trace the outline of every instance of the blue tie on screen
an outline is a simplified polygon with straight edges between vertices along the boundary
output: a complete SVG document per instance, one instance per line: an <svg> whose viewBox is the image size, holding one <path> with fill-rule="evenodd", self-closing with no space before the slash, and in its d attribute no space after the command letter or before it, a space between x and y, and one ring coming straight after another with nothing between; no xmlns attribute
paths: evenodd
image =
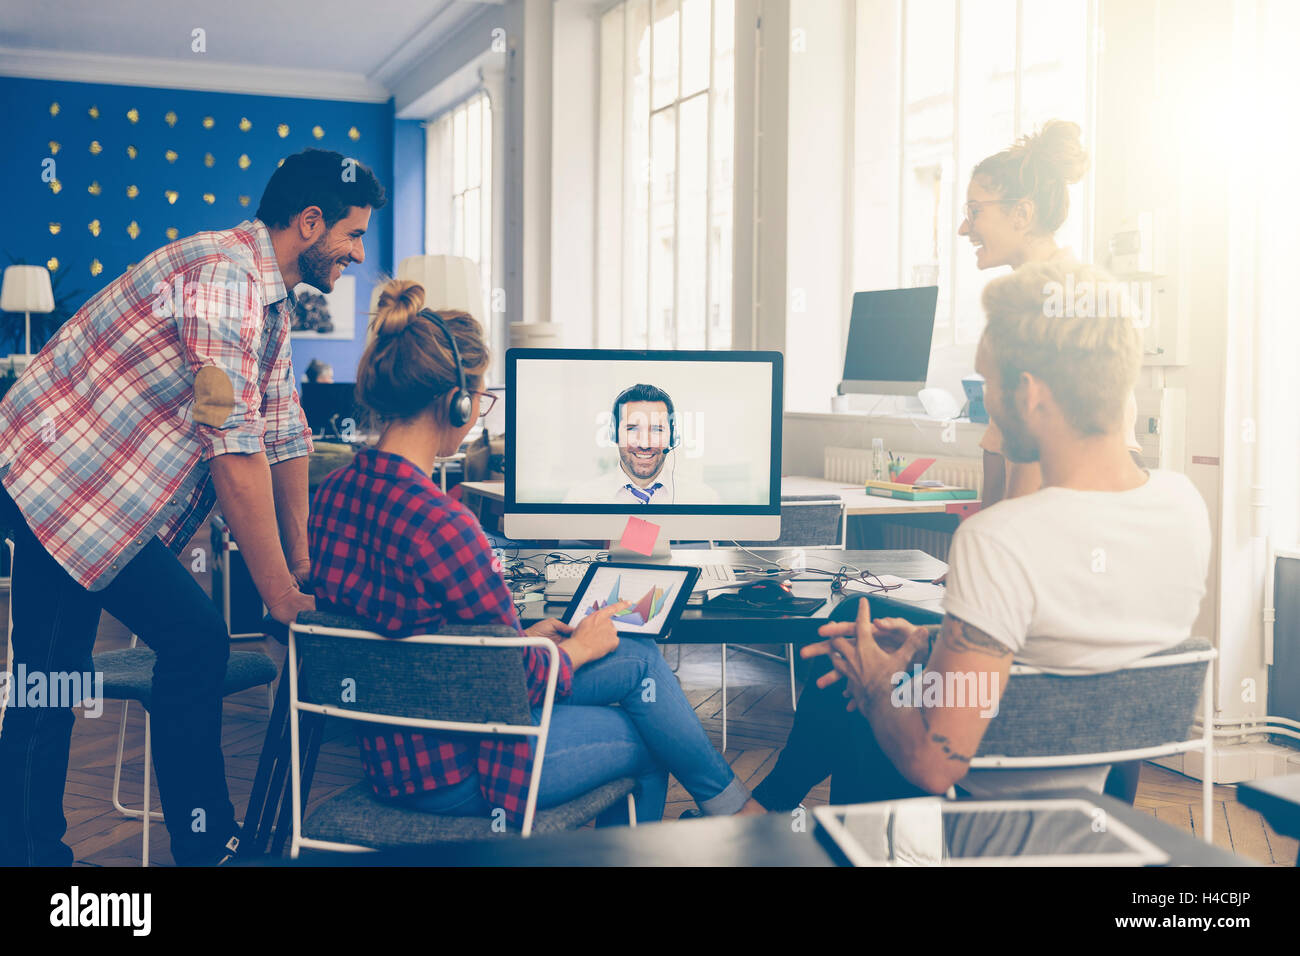
<svg viewBox="0 0 1300 956"><path fill-rule="evenodd" d="M662 483L657 482L648 489L643 490L634 486L628 482L625 487L643 504L648 504L655 491L662 487Z"/></svg>

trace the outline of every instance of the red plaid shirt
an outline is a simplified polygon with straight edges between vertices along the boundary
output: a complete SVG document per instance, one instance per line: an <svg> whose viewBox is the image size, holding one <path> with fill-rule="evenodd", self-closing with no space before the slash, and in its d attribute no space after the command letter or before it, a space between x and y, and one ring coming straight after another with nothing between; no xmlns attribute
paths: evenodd
<svg viewBox="0 0 1300 956"><path fill-rule="evenodd" d="M265 452L271 464L311 453L310 431L300 406L290 356L291 298L285 288L267 226L256 220L222 231L199 233L157 249L89 300L42 349L0 403L0 476L34 534L71 577L88 590L101 590L155 535L176 552L191 539L216 502L207 462L220 454ZM231 386L232 401L220 426L194 420L196 372L213 365Z"/></svg>
<svg viewBox="0 0 1300 956"><path fill-rule="evenodd" d="M351 464L328 475L314 493L308 525L313 580L317 599L372 622L376 630L395 636L436 633L449 619L478 624L508 624L523 633L510 595L479 523L463 505L443 494L431 478L401 456L375 449L362 449ZM493 807L502 807L513 824L521 825L532 766L532 745L529 739L478 738L463 734L437 735L397 729L359 735L363 761L369 781L379 796L400 797L459 783L478 770L482 795ZM544 697L549 657L538 648L523 650L531 704L539 707ZM570 694L573 670L568 655L561 649L556 698Z"/></svg>

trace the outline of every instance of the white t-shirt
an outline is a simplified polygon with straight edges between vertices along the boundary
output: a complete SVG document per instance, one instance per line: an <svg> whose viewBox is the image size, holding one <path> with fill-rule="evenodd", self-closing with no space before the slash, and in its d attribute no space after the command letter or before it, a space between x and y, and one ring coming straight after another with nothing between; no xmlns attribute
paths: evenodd
<svg viewBox="0 0 1300 956"><path fill-rule="evenodd" d="M1052 487L1002 502L965 520L955 534L950 552L945 610L1009 647L1018 662L1063 675L1110 671L1188 639L1206 589L1211 543L1208 512L1200 495L1184 474L1155 470L1141 487L1122 492L1082 491ZM979 797L1031 788L1085 786L1100 791L1107 767L1068 770L971 772L958 786Z"/></svg>

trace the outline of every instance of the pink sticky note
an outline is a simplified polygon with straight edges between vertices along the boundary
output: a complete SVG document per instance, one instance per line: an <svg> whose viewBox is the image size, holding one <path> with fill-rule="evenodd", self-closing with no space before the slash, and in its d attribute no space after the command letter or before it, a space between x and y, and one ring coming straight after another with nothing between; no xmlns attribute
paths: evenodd
<svg viewBox="0 0 1300 956"><path fill-rule="evenodd" d="M630 516L620 540L621 546L635 552L648 556L653 554L655 545L660 529L658 525L634 516Z"/></svg>

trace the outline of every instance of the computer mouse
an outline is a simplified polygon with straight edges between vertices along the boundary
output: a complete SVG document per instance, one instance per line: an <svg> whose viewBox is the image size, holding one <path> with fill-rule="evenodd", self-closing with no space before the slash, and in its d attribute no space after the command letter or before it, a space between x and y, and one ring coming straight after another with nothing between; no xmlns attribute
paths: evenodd
<svg viewBox="0 0 1300 956"><path fill-rule="evenodd" d="M751 582L737 591L738 597L753 603L773 603L782 601L790 597L792 590L789 581L769 581Z"/></svg>

